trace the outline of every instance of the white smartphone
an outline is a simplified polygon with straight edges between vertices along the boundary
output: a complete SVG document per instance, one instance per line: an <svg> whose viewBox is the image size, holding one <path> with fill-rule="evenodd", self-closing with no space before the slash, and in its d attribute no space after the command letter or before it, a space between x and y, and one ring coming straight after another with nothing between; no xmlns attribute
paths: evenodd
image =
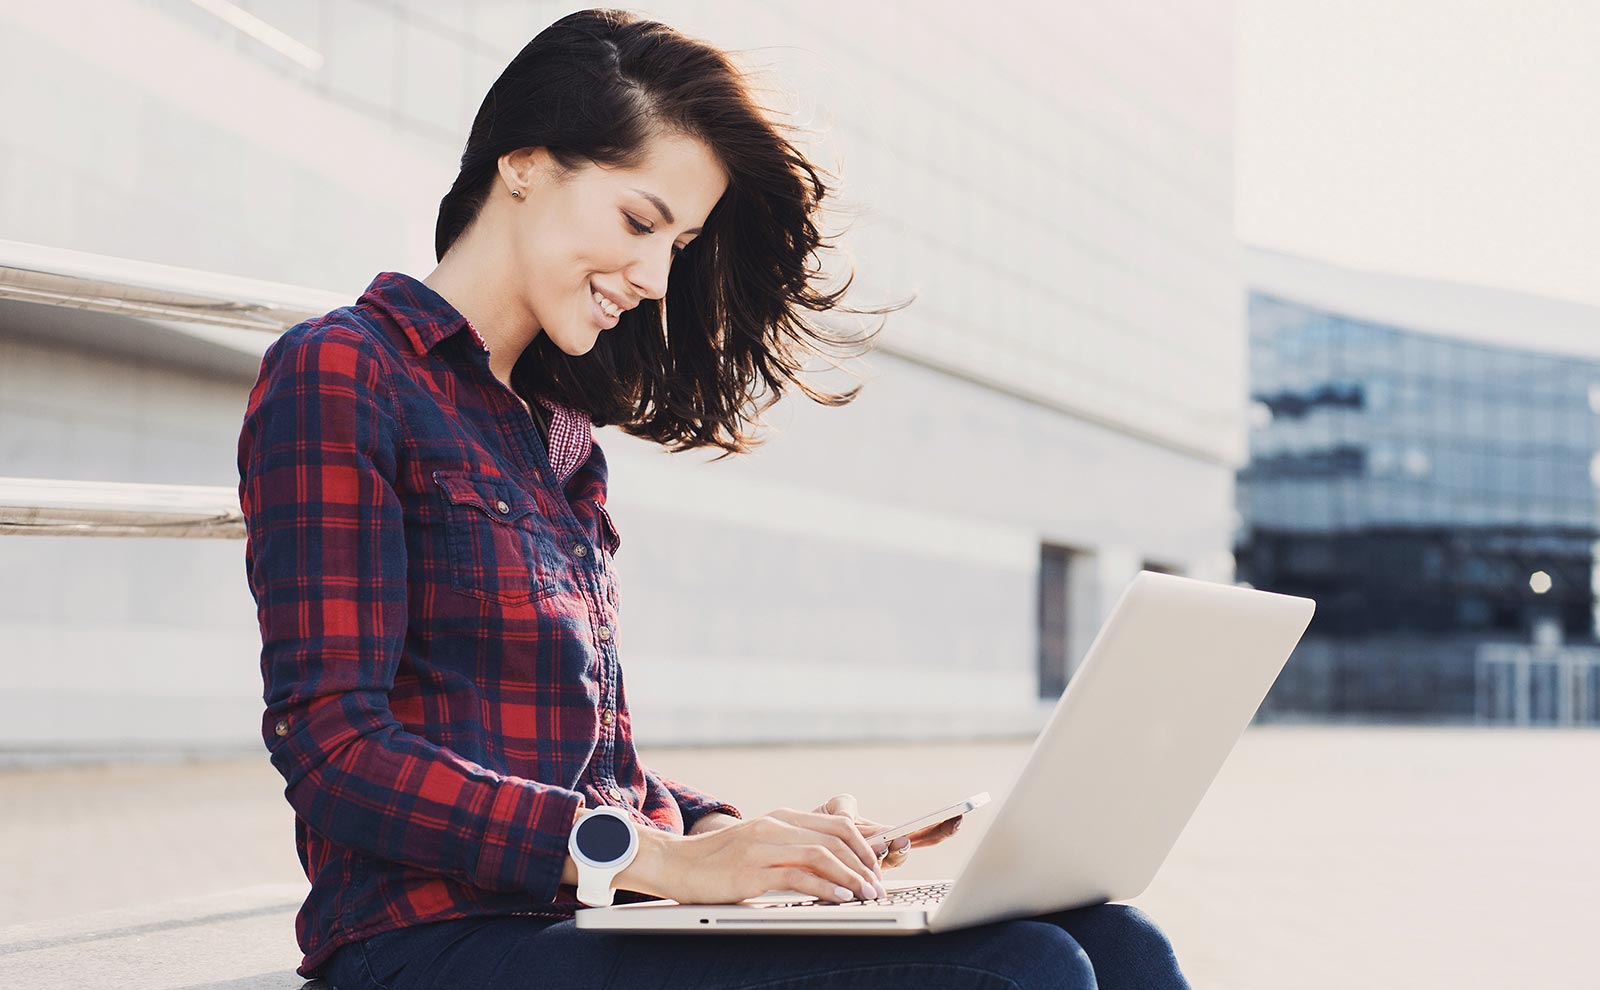
<svg viewBox="0 0 1600 990"><path fill-rule="evenodd" d="M964 814L987 803L991 799L986 791L973 795L965 800L871 835L863 836L870 843L881 841L889 842L902 837Z"/></svg>
<svg viewBox="0 0 1600 990"><path fill-rule="evenodd" d="M989 802L989 794L985 791L974 795L965 800L874 834L863 837L870 843L881 841L888 842L966 813ZM794 890L771 890L755 898L747 898L744 903L760 901L778 903L796 899L816 900L815 896Z"/></svg>

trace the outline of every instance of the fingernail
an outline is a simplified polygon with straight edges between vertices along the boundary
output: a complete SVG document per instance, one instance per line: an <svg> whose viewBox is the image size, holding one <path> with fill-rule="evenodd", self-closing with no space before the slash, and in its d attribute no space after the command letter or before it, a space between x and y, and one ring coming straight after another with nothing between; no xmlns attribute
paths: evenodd
<svg viewBox="0 0 1600 990"><path fill-rule="evenodd" d="M854 899L854 896L848 888L841 886L835 886L835 897L840 900L849 900Z"/></svg>
<svg viewBox="0 0 1600 990"><path fill-rule="evenodd" d="M877 896L872 885L863 885L862 890L862 899L867 900L875 899Z"/></svg>

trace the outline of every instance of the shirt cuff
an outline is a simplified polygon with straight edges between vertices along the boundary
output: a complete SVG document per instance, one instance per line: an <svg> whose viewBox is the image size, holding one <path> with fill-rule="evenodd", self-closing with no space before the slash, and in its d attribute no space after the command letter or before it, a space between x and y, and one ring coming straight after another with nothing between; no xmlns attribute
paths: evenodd
<svg viewBox="0 0 1600 990"><path fill-rule="evenodd" d="M568 841L578 810L584 800L580 793L551 785L535 785L527 780L503 779L496 792L474 872L475 885L492 890L524 890L535 896L542 904L556 901L568 851Z"/></svg>

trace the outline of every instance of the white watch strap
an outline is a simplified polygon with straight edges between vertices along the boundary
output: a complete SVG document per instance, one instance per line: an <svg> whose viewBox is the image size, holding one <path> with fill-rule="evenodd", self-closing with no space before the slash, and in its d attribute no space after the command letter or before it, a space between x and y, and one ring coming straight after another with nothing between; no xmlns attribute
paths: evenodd
<svg viewBox="0 0 1600 990"><path fill-rule="evenodd" d="M611 885L611 881L620 870L602 870L579 863L579 880L577 895L580 901L592 907L604 907L612 905L615 892Z"/></svg>

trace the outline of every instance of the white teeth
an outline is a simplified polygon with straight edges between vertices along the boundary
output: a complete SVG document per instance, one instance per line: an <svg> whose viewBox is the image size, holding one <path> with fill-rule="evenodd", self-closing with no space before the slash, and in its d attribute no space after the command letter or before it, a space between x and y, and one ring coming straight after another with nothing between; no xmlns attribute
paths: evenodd
<svg viewBox="0 0 1600 990"><path fill-rule="evenodd" d="M620 314L620 309L598 292L593 292L593 298L607 316L615 317Z"/></svg>

